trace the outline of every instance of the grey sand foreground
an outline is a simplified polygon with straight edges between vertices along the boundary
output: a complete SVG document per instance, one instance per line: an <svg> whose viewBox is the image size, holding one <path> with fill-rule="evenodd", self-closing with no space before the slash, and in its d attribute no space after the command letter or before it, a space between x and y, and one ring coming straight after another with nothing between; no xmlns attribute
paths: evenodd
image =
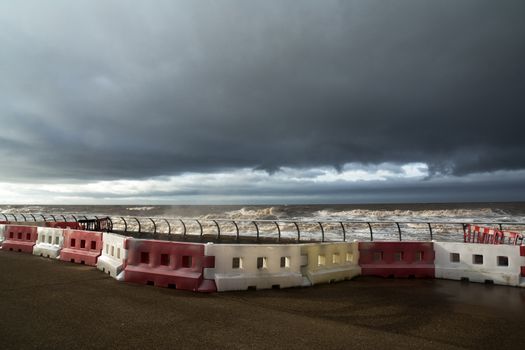
<svg viewBox="0 0 525 350"><path fill-rule="evenodd" d="M351 349L382 348L405 349L481 348L520 349L525 348L525 289L439 280L414 280L365 278L329 285L282 290L218 293L207 295L117 282L94 268L51 260L26 254L0 251L0 339L3 349L38 348L170 348L263 349L278 348L307 349Z"/></svg>

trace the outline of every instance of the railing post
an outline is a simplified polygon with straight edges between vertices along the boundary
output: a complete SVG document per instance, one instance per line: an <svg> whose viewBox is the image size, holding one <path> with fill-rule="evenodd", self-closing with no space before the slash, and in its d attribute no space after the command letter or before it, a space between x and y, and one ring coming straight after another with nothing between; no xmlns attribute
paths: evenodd
<svg viewBox="0 0 525 350"><path fill-rule="evenodd" d="M127 233L127 229L128 225L126 219L125 221L124 217L121 217L121 219L124 223L124 232Z"/></svg>
<svg viewBox="0 0 525 350"><path fill-rule="evenodd" d="M398 228L399 236L399 241L402 241L402 237L401 230L400 226L398 222L396 222L397 228Z"/></svg>
<svg viewBox="0 0 525 350"><path fill-rule="evenodd" d="M217 238L219 242L221 238L221 234L220 227L216 220L212 220L215 224L217 228Z"/></svg>
<svg viewBox="0 0 525 350"><path fill-rule="evenodd" d="M203 239L203 229L202 225L199 220L195 220L198 224L200 228L200 241L204 240Z"/></svg>
<svg viewBox="0 0 525 350"><path fill-rule="evenodd" d="M322 238L322 242L326 241L325 240L325 235L323 226L321 222L318 222L319 225L321 229Z"/></svg>
<svg viewBox="0 0 525 350"><path fill-rule="evenodd" d="M138 233L141 233L141 224L139 220L137 219L139 218L133 217L133 219L137 222L138 226Z"/></svg>
<svg viewBox="0 0 525 350"><path fill-rule="evenodd" d="M171 233L171 226L168 220L166 219L163 220L166 222L166 223L168 227L168 235L172 234Z"/></svg>
<svg viewBox="0 0 525 350"><path fill-rule="evenodd" d="M274 222L275 226L276 225L278 232L278 241L280 244L281 240L281 232L279 224L275 221Z"/></svg>
<svg viewBox="0 0 525 350"><path fill-rule="evenodd" d="M96 222L94 223L92 228L91 229L92 231L96 231L100 229L100 224L98 216L94 216L96 220Z"/></svg>
<svg viewBox="0 0 525 350"><path fill-rule="evenodd" d="M301 238L300 229L297 223L298 222L293 221L295 222L293 222L296 228L297 232L297 242L300 243Z"/></svg>
<svg viewBox="0 0 525 350"><path fill-rule="evenodd" d="M151 218L148 219L153 223L154 229L153 235L154 233L155 235L157 231L157 227L155 221Z"/></svg>
<svg viewBox="0 0 525 350"><path fill-rule="evenodd" d="M106 216L106 219L108 223L107 227L106 232L112 232L113 230L113 223L112 219L108 216L107 218Z"/></svg>
<svg viewBox="0 0 525 350"><path fill-rule="evenodd" d="M343 234L343 242L346 242L346 232L345 227L343 223L344 222L340 222L341 228L342 226Z"/></svg>
<svg viewBox="0 0 525 350"><path fill-rule="evenodd" d="M373 241L373 232L372 227L370 223L371 222L367 222L368 228L369 226L370 236L370 241Z"/></svg>
<svg viewBox="0 0 525 350"><path fill-rule="evenodd" d="M183 220L181 219L178 220L181 222L181 223L183 227L183 239L186 240L186 235L187 231L186 226Z"/></svg>
<svg viewBox="0 0 525 350"><path fill-rule="evenodd" d="M239 229L237 224L234 220L232 221L236 229L236 241L239 242L240 240L240 236Z"/></svg>
<svg viewBox="0 0 525 350"><path fill-rule="evenodd" d="M430 233L430 238L432 242L433 239L433 231L431 225L431 223L428 223L428 225Z"/></svg>
<svg viewBox="0 0 525 350"><path fill-rule="evenodd" d="M254 221L251 222L254 224L254 225L256 229L256 241L259 242L260 232L259 233L259 228L256 222Z"/></svg>

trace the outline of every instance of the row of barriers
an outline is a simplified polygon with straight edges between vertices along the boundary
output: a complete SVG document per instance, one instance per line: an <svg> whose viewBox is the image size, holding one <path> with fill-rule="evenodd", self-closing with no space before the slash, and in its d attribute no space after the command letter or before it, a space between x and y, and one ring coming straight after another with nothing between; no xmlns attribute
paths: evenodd
<svg viewBox="0 0 525 350"><path fill-rule="evenodd" d="M358 276L375 276L399 278L438 278L525 287L525 246L492 244L440 242L353 242L290 244L233 244L195 243L141 239L110 233L48 227L22 226L0 224L0 240L2 250L31 253L64 261L94 266L117 280L163 287L204 292L299 287L348 280Z"/></svg>
<svg viewBox="0 0 525 350"><path fill-rule="evenodd" d="M214 258L205 256L205 244L176 242L153 240L142 240L111 233L80 230L68 228L25 226L5 224L0 224L0 241L2 250L29 253L40 256L80 264L96 267L105 273L118 280L194 291L209 292L216 292L215 281L204 279L204 269L214 267Z"/></svg>

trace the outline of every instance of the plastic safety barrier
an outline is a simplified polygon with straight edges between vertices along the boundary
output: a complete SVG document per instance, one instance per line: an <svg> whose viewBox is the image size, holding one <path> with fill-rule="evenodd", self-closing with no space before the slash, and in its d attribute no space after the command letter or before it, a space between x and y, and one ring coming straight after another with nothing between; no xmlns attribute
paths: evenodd
<svg viewBox="0 0 525 350"><path fill-rule="evenodd" d="M4 240L4 234L6 226L5 224L0 223L0 246L1 246Z"/></svg>
<svg viewBox="0 0 525 350"><path fill-rule="evenodd" d="M308 244L301 244L302 263L303 285L305 286L351 279L361 274L361 269L358 263L359 257L358 242L349 242L347 243L330 243Z"/></svg>
<svg viewBox="0 0 525 350"><path fill-rule="evenodd" d="M434 242L434 246L436 254L436 278L456 280L467 280L473 282L515 286L523 285L525 273L525 253L524 246L494 245L486 245L462 243L442 242Z"/></svg>
<svg viewBox="0 0 525 350"><path fill-rule="evenodd" d="M5 250L21 252L28 253L32 253L33 247L36 243L37 237L37 226L28 226L6 225L4 235L4 240L2 244L2 249Z"/></svg>
<svg viewBox="0 0 525 350"><path fill-rule="evenodd" d="M98 257L100 256L102 247L102 233L98 232L65 229L64 232L64 246L60 254L60 260L89 265L92 266L96 266Z"/></svg>
<svg viewBox="0 0 525 350"><path fill-rule="evenodd" d="M33 249L33 254L38 256L42 256L50 258L58 258L61 250L63 246L63 231L62 229L43 227L37 227L38 239L36 244Z"/></svg>
<svg viewBox="0 0 525 350"><path fill-rule="evenodd" d="M523 235L521 233L506 231L499 231L497 241L494 243L499 244L520 245L520 244L525 243Z"/></svg>
<svg viewBox="0 0 525 350"><path fill-rule="evenodd" d="M45 223L46 227L55 228L68 229L81 230L83 229L82 225L78 222L47 222Z"/></svg>
<svg viewBox="0 0 525 350"><path fill-rule="evenodd" d="M435 275L433 243L423 242L359 242L359 264L362 270L362 275L367 276L396 277L433 278Z"/></svg>
<svg viewBox="0 0 525 350"><path fill-rule="evenodd" d="M205 257L204 244L151 240L130 239L126 240L125 245L128 251L128 256L124 272L124 281L129 282L152 285L163 287L205 292L212 292L216 291L215 281L204 279L204 268L214 268L214 257Z"/></svg>
<svg viewBox="0 0 525 350"><path fill-rule="evenodd" d="M510 244L517 245L523 243L523 235L519 233L499 230L494 228L477 226L468 224L464 229L464 242L467 243L494 244Z"/></svg>
<svg viewBox="0 0 525 350"><path fill-rule="evenodd" d="M218 244L208 243L205 247L205 256L215 256L215 267L203 269L205 278L214 280L218 291L226 291L256 289L285 288L301 286L303 279L301 272L301 251L299 245L267 245L229 244Z"/></svg>
<svg viewBox="0 0 525 350"><path fill-rule="evenodd" d="M97 262L97 268L102 271L109 274L112 277L118 280L123 280L124 278L123 274L124 266L127 256L127 251L125 247L125 241L127 237L121 235L110 233L103 233L103 242L102 253Z"/></svg>
<svg viewBox="0 0 525 350"><path fill-rule="evenodd" d="M484 227L469 224L465 226L464 233L464 243L494 243L495 238L497 234L498 230L494 228Z"/></svg>
<svg viewBox="0 0 525 350"><path fill-rule="evenodd" d="M522 258L522 262L520 279L520 285L521 287L525 287L525 245L521 245L523 246L520 246L520 255Z"/></svg>

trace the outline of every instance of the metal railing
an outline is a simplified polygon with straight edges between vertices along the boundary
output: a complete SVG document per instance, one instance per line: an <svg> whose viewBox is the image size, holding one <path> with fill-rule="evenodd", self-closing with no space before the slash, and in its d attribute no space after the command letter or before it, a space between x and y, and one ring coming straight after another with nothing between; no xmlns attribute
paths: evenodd
<svg viewBox="0 0 525 350"><path fill-rule="evenodd" d="M388 239L402 241L408 239L416 240L427 239L434 240L437 234L441 239L462 241L465 230L467 224L485 225L503 230L525 230L525 222L471 222L449 221L411 221L401 220L383 221L337 220L249 219L189 218L175 218L91 215L77 214L42 214L28 213L8 214L0 213L5 221L24 222L52 221L57 222L63 221L108 220L107 231L130 235L135 234L145 234L175 236L179 236L184 240L191 238L196 238L202 240L212 237L218 241L225 237L238 242L243 238L251 238L258 242L264 239L272 239L279 243L293 241L297 242L314 241L326 242L331 241L345 241L357 238L362 239L366 237L371 241Z"/></svg>

